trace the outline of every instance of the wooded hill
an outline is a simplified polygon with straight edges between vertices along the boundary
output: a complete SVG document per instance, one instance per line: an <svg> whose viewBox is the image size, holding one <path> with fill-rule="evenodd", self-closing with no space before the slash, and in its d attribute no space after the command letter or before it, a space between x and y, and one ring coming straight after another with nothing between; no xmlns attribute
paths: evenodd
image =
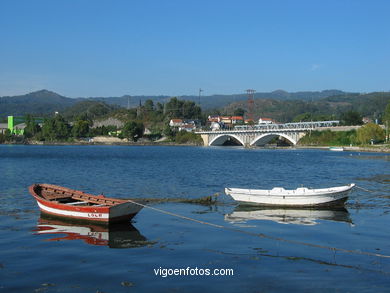
<svg viewBox="0 0 390 293"><path fill-rule="evenodd" d="M169 101L172 97L163 95L159 96L135 96L125 95L121 97L99 97L77 98L69 98L48 90L42 90L22 95L0 97L0 118L9 115L22 116L26 114L42 115L51 114L56 111L61 112L65 109L81 101L94 101L103 102L109 105L125 107L129 105L132 109L140 104L144 104L146 100L152 100L155 104L159 103L163 104ZM260 99L295 100L316 100L337 95L341 96L349 94L336 90L329 90L313 92L302 92L290 93L280 90L267 93L256 93L254 98ZM246 94L233 94L231 95L201 95L200 100L201 106L204 110L224 107L231 103L247 99ZM199 104L199 96L194 95L192 96L177 96L181 100L193 101Z"/></svg>
<svg viewBox="0 0 390 293"><path fill-rule="evenodd" d="M366 116L372 119L381 119L385 109L390 100L390 92L377 92L366 94L353 94L334 96L321 99L315 101L293 100L254 99L254 118L262 117L271 118L279 122L291 122L299 115L306 113L310 113L312 117L318 117L322 119L339 119L341 114L350 111L359 112L362 116ZM237 109L247 110L247 101L240 101L228 105L221 110L221 114L233 115Z"/></svg>
<svg viewBox="0 0 390 293"><path fill-rule="evenodd" d="M280 122L290 122L298 115L307 113L337 118L341 113L349 111L356 111L364 116L380 119L387 104L390 100L390 92L380 92L364 94L356 93L350 93L334 90L330 90L314 92L302 92L290 93L280 90L269 93L255 93L254 114L256 118L261 117L272 118ZM127 107L129 101L131 109L137 107L139 103L144 104L147 100L151 100L155 103L165 104L170 101L171 97L165 96L129 96L105 98L68 98L47 90L42 90L24 95L0 97L0 117L3 121L7 115L22 116L29 114L37 116L50 116L56 111L68 116L72 113L81 113L87 111L93 112L98 116L107 114L120 106ZM239 95L223 95L201 96L201 105L204 114L233 114L238 109L247 110L247 97L244 93ZM177 99L198 102L199 96L182 96Z"/></svg>

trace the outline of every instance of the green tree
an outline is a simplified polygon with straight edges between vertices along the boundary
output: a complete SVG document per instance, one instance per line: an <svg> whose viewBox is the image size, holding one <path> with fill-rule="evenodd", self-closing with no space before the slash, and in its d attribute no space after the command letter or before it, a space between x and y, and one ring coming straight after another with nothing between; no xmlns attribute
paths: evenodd
<svg viewBox="0 0 390 293"><path fill-rule="evenodd" d="M368 123L357 130L357 141L362 144L366 144L372 142L370 141L376 142L383 141L385 137L385 135L384 131L379 125L372 123Z"/></svg>
<svg viewBox="0 0 390 293"><path fill-rule="evenodd" d="M42 131L43 139L48 141L65 140L69 138L70 131L70 127L69 125L61 115L56 115L55 117L47 119L45 119L42 129Z"/></svg>
<svg viewBox="0 0 390 293"><path fill-rule="evenodd" d="M31 115L27 115L25 118L26 128L25 126L24 133L24 137L27 138L31 138L41 131L41 127L36 123Z"/></svg>
<svg viewBox="0 0 390 293"><path fill-rule="evenodd" d="M122 129L122 136L130 140L130 139L135 142L136 141L140 138L142 137L144 130L144 126L142 123L133 121L129 121L128 123L127 121Z"/></svg>
<svg viewBox="0 0 390 293"><path fill-rule="evenodd" d="M164 112L168 120L173 118L192 119L198 118L201 117L201 108L194 103L196 102L190 101L185 101L179 100L175 97L171 98L169 102L164 105Z"/></svg>
<svg viewBox="0 0 390 293"><path fill-rule="evenodd" d="M159 102L157 102L156 107L156 111L158 114L162 114L164 110L164 105Z"/></svg>
<svg viewBox="0 0 390 293"><path fill-rule="evenodd" d="M9 129L6 129L4 133L5 134L1 133L0 134L0 143L4 143L7 142L12 141L13 136L12 135Z"/></svg>
<svg viewBox="0 0 390 293"><path fill-rule="evenodd" d="M175 139L175 142L180 144L189 143L193 143L198 145L202 145L203 143L203 141L200 135L190 132L188 132L184 130L177 132Z"/></svg>
<svg viewBox="0 0 390 293"><path fill-rule="evenodd" d="M154 105L153 100L149 99L145 101L144 106L145 110L148 111L153 111L154 109Z"/></svg>
<svg viewBox="0 0 390 293"><path fill-rule="evenodd" d="M313 119L313 114L311 113L305 112L307 113L303 113L298 115L294 117L293 122L305 122L312 121Z"/></svg>
<svg viewBox="0 0 390 293"><path fill-rule="evenodd" d="M238 108L234 110L233 115L236 116L244 116L245 112L245 110L241 108Z"/></svg>
<svg viewBox="0 0 390 293"><path fill-rule="evenodd" d="M82 137L87 137L89 134L89 121L81 120L79 120L75 122L72 129L72 133L73 137L81 138Z"/></svg>
<svg viewBox="0 0 390 293"><path fill-rule="evenodd" d="M387 142L389 141L389 137L390 121L390 102L389 102L386 107L384 114L383 119L385 125L386 131L386 140Z"/></svg>
<svg viewBox="0 0 390 293"><path fill-rule="evenodd" d="M363 124L362 117L360 113L355 111L349 111L341 114L341 118L343 126L344 125L361 125Z"/></svg>
<svg viewBox="0 0 390 293"><path fill-rule="evenodd" d="M176 131L172 130L172 129L169 124L166 124L163 130L163 135L171 139L175 139L174 138L176 134Z"/></svg>

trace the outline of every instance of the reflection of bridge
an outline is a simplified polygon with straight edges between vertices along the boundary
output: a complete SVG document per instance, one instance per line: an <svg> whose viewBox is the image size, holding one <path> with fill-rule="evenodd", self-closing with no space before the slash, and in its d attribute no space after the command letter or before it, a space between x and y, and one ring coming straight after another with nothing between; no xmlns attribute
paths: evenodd
<svg viewBox="0 0 390 293"><path fill-rule="evenodd" d="M316 122L304 122L280 124L254 125L252 126L247 125L237 126L232 129L227 130L207 131L200 131L196 133L201 135L205 146L218 146L223 145L227 142L244 146L264 146L274 138L285 139L292 145L296 145L298 141L310 131L323 127L331 127L337 125L340 121L318 121Z"/></svg>

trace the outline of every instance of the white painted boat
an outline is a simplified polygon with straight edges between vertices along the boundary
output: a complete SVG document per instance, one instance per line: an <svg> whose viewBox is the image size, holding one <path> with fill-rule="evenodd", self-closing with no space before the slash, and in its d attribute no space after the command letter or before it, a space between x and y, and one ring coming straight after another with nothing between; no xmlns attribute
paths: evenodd
<svg viewBox="0 0 390 293"><path fill-rule="evenodd" d="M332 151L344 151L344 148L342 147L329 147L329 150Z"/></svg>
<svg viewBox="0 0 390 293"><path fill-rule="evenodd" d="M334 187L319 189L312 189L303 187L292 190L288 190L281 187L276 187L270 190L249 189L229 188L225 188L225 193L231 196L235 200L241 203L248 204L252 204L266 206L284 206L297 207L320 206L332 206L343 205L347 199L350 191L355 185L354 183L344 186Z"/></svg>

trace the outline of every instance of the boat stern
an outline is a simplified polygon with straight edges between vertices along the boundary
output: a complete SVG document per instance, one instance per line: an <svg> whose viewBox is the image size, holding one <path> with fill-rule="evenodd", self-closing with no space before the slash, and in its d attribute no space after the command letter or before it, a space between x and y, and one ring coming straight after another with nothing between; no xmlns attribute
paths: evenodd
<svg viewBox="0 0 390 293"><path fill-rule="evenodd" d="M134 201L129 201L111 207L110 209L109 216L109 221L112 222L117 222L131 219L142 209L144 205L140 202L139 203Z"/></svg>

